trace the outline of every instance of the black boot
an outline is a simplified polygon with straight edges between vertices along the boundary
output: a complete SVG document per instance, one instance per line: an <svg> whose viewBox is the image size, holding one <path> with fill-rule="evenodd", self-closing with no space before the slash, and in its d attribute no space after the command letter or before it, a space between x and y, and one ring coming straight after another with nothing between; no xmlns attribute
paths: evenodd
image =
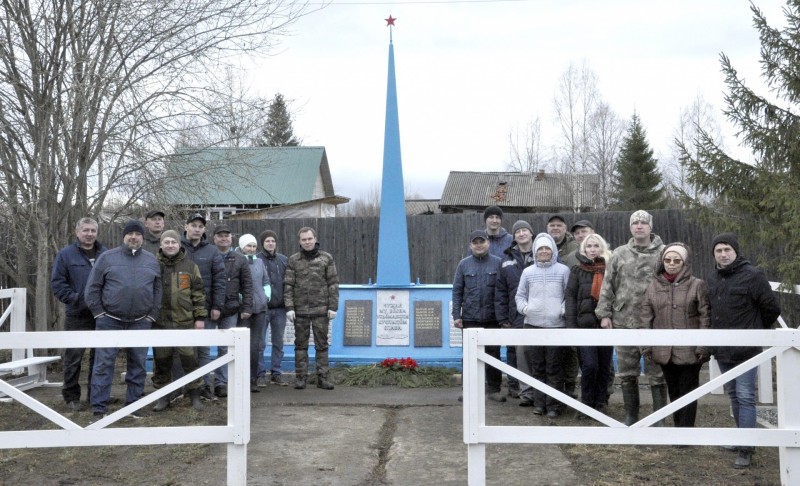
<svg viewBox="0 0 800 486"><path fill-rule="evenodd" d="M334 385L330 382L328 380L326 375L318 375L317 378L317 387L326 390L332 390L334 389Z"/></svg>
<svg viewBox="0 0 800 486"><path fill-rule="evenodd" d="M651 392L653 403L653 412L664 407L668 404L667 388L666 385L656 385L651 387ZM656 422L653 426L660 427L665 426L665 418Z"/></svg>
<svg viewBox="0 0 800 486"><path fill-rule="evenodd" d="M160 398L159 398L156 404L153 408L153 411L158 412L160 412L166 410L170 405L170 394L168 394L164 396Z"/></svg>
<svg viewBox="0 0 800 486"><path fill-rule="evenodd" d="M192 407L196 410L200 411L204 409L204 407L201 401L201 389L195 388L190 391L189 394L191 401Z"/></svg>
<svg viewBox="0 0 800 486"><path fill-rule="evenodd" d="M632 425L638 421L639 413L639 405L640 401L638 384L635 378L631 380L625 379L622 383L622 387L625 415L625 425L628 426Z"/></svg>
<svg viewBox="0 0 800 486"><path fill-rule="evenodd" d="M305 389L307 385L307 375L297 375L297 377L294 383L294 388L297 389Z"/></svg>

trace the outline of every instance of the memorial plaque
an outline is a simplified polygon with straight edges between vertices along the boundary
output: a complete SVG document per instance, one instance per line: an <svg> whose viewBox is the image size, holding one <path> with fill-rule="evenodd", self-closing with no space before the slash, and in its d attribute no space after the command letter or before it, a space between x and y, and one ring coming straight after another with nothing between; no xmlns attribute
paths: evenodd
<svg viewBox="0 0 800 486"><path fill-rule="evenodd" d="M454 322L452 316L452 309L453 305L451 300L449 303L448 317L450 334L449 332L450 347L463 347L463 337L462 330L455 327Z"/></svg>
<svg viewBox="0 0 800 486"><path fill-rule="evenodd" d="M346 300L344 311L344 346L370 346L372 335L372 300Z"/></svg>
<svg viewBox="0 0 800 486"><path fill-rule="evenodd" d="M415 337L414 342L415 347L442 347L442 305L441 301L416 301L414 304L414 333Z"/></svg>
<svg viewBox="0 0 800 486"><path fill-rule="evenodd" d="M410 324L409 291L377 291L377 311L376 334L376 345L381 346L410 346Z"/></svg>

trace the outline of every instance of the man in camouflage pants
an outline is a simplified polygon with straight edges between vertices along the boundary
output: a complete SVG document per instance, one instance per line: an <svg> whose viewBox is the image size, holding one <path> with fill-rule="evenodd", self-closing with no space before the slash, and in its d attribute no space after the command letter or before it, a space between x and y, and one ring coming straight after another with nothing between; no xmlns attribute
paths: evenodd
<svg viewBox="0 0 800 486"><path fill-rule="evenodd" d="M659 236L652 233L652 215L643 210L638 210L631 215L630 226L632 237L627 244L616 249L607 265L598 303L595 313L601 321L601 327L607 329L638 329L640 324L640 307L646 290L654 275L654 266L665 246ZM616 346L618 371L622 384L625 413L625 425L631 425L639 420L639 397L638 380L641 356L640 348L635 346ZM649 382L653 399L653 411L666 405L667 399L666 384L660 366L650 361L645 361L645 373ZM659 421L656 425L663 425L663 421Z"/></svg>
<svg viewBox="0 0 800 486"><path fill-rule="evenodd" d="M287 321L295 326L295 364L296 380L294 384L295 389L303 389L307 387L308 364L308 348L310 332L314 333L317 387L328 390L334 389L334 385L328 381L328 322L335 318L338 307L338 276L333 258L328 252L320 251L315 230L309 227L302 227L298 233L301 250L289 257L284 277L284 298Z"/></svg>

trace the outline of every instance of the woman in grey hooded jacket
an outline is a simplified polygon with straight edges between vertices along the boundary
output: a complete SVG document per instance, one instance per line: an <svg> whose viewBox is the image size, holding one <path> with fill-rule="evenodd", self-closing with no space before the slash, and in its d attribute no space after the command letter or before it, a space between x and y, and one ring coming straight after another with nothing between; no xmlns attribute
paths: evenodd
<svg viewBox="0 0 800 486"><path fill-rule="evenodd" d="M565 300L565 290L570 274L569 268L558 262L557 244L548 233L539 233L534 240L533 249L536 262L524 270L521 276L515 300L518 311L524 315L524 328L528 329L565 328L564 310ZM524 357L528 362L534 378L545 383L563 393L562 361L565 348L560 346L525 346L523 353ZM557 399L540 391L534 390L534 414L541 415L546 412L548 417L555 418L560 415L562 406Z"/></svg>

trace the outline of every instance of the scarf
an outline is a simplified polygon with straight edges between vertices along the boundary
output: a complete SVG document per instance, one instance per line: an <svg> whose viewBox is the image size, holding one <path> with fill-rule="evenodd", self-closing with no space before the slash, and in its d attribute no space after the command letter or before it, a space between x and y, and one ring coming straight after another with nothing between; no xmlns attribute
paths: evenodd
<svg viewBox="0 0 800 486"><path fill-rule="evenodd" d="M602 258L597 258L592 263L588 263L581 262L580 265L581 270L588 272L593 274L591 293L592 298L596 301L599 301L600 293L601 288L606 266L605 260Z"/></svg>
<svg viewBox="0 0 800 486"><path fill-rule="evenodd" d="M662 275L665 279L667 281L670 283L674 283L679 275L681 273L671 275L665 271Z"/></svg>

